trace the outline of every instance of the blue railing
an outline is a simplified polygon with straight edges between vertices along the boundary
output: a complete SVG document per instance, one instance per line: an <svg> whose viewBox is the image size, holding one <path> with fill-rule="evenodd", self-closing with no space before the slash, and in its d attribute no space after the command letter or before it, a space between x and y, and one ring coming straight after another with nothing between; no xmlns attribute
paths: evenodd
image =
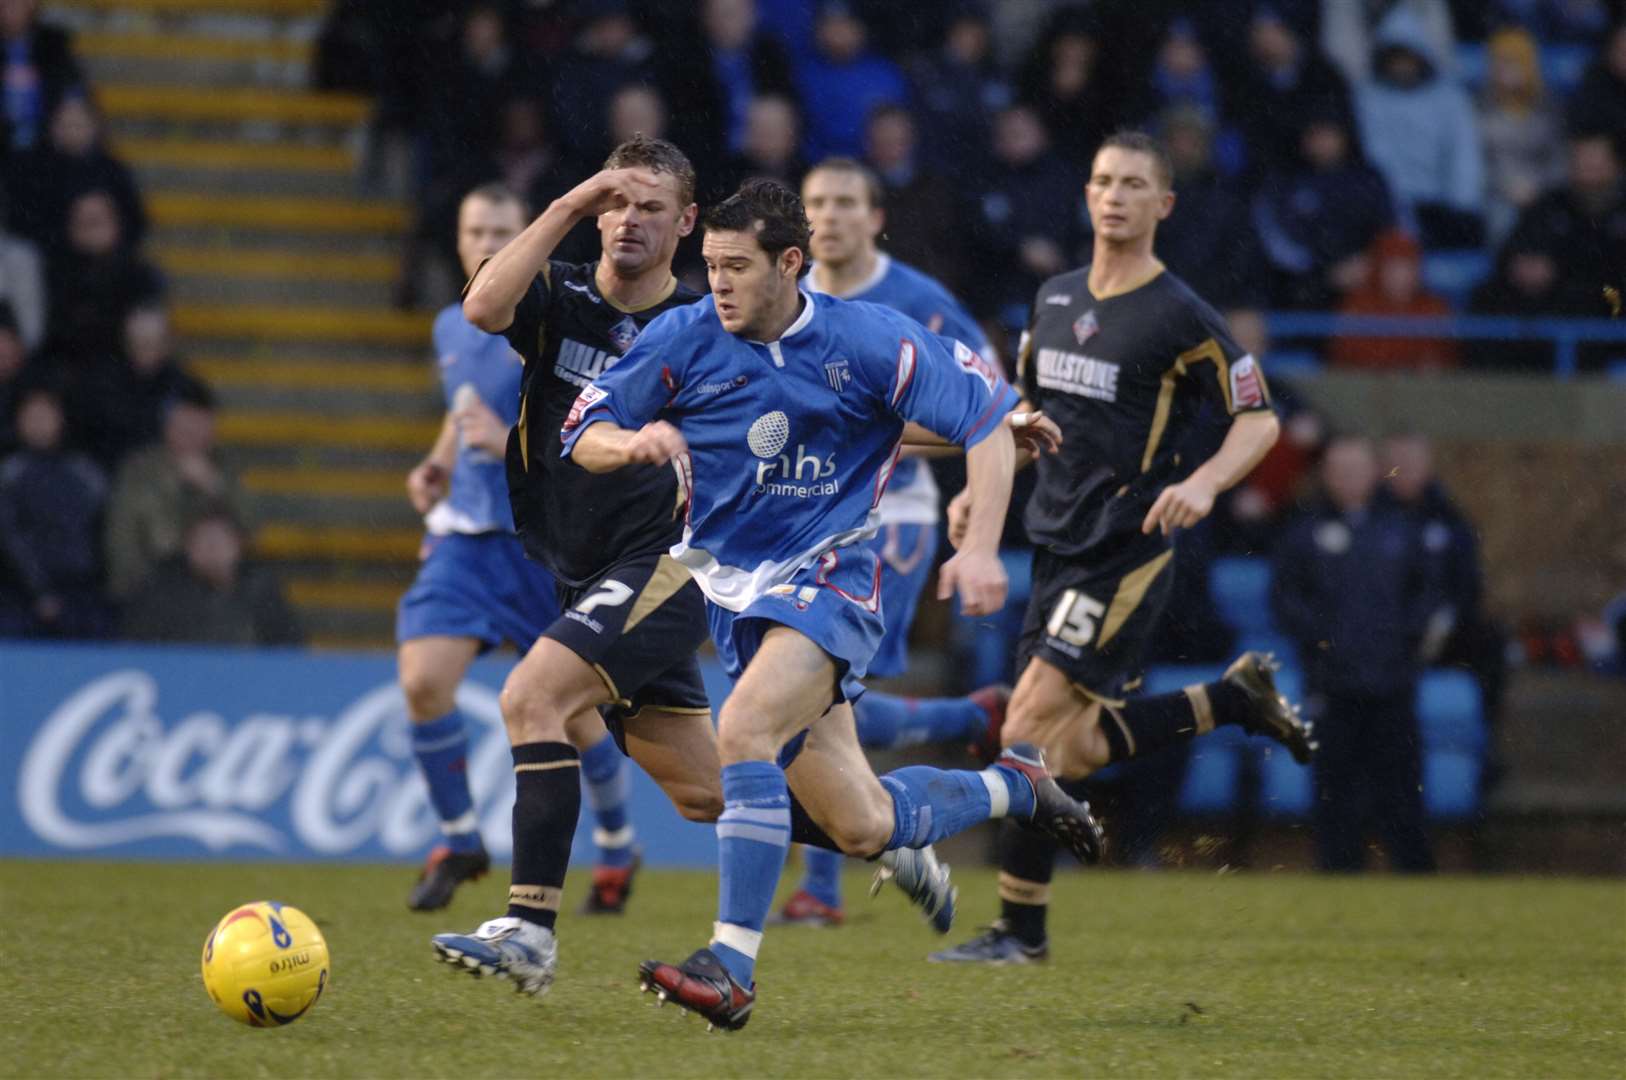
<svg viewBox="0 0 1626 1080"><path fill-rule="evenodd" d="M1501 316L1455 316L1433 317L1342 315L1333 313L1272 312L1267 320L1274 339L1349 337L1422 337L1550 342L1554 347L1554 373L1559 379L1572 379L1578 371L1577 350L1582 343L1621 343L1626 354L1626 319L1573 319L1551 318L1531 319Z"/></svg>

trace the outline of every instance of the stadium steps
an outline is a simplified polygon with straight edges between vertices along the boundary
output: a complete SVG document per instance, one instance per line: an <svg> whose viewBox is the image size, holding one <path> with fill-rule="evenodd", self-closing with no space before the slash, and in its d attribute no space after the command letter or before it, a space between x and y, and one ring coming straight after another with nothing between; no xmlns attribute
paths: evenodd
<svg viewBox="0 0 1626 1080"><path fill-rule="evenodd" d="M402 237L413 216L401 202L363 197L357 177L370 99L309 90L314 47L329 0L54 0L46 15L71 27L105 115L113 148L137 173L152 221L147 252L170 282L173 319L183 352L222 395L220 434L224 454L240 475L255 523L258 556L280 567L313 642L336 647L380 646L392 641L394 603L415 568L422 529L405 498L404 475L433 442L441 411L429 351L430 314L395 310L390 302Z"/></svg>

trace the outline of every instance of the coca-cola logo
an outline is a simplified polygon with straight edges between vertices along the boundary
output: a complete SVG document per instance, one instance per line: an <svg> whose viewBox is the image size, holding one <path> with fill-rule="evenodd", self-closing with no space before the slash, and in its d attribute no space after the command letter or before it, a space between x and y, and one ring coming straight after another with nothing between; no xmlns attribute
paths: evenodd
<svg viewBox="0 0 1626 1080"><path fill-rule="evenodd" d="M61 849L87 850L158 839L192 840L212 851L245 846L273 854L304 849L334 856L376 846L395 856L420 852L439 830L411 752L409 727L400 690L392 682L378 686L328 716L253 711L231 720L215 711L198 710L168 721L162 715L159 682L143 669L110 672L78 688L50 712L23 755L18 776L19 810L31 831ZM510 758L495 691L471 680L458 689L457 704L469 723L468 777L488 844L495 854L507 854L512 787Z"/></svg>

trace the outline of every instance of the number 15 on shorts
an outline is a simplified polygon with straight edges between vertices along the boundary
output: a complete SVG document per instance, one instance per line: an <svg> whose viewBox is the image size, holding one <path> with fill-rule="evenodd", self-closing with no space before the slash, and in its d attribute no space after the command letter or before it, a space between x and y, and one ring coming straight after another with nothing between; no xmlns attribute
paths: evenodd
<svg viewBox="0 0 1626 1080"><path fill-rule="evenodd" d="M1053 639L1076 649L1089 645L1095 637L1098 621L1106 610L1106 606L1076 589L1069 589L1062 594L1046 626L1046 632Z"/></svg>

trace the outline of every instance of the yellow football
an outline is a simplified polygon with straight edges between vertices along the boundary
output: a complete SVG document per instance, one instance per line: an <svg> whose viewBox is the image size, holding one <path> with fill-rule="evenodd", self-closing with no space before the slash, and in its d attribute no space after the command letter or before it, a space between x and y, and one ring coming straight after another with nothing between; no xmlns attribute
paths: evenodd
<svg viewBox="0 0 1626 1080"><path fill-rule="evenodd" d="M276 901L259 901L237 907L222 918L208 936L202 954L202 982L215 1004L229 1017L254 1027L276 1027L289 1024L306 1014L321 995L329 980L330 966L327 944L315 923L300 910Z"/></svg>

